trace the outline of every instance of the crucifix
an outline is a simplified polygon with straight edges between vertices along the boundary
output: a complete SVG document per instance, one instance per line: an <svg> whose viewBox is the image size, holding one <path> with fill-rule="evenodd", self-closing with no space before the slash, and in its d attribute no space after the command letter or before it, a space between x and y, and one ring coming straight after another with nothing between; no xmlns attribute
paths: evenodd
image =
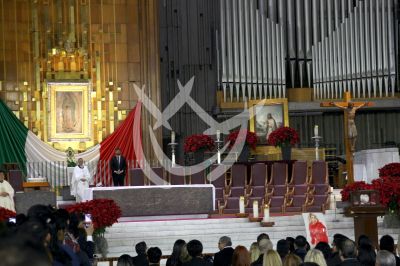
<svg viewBox="0 0 400 266"><path fill-rule="evenodd" d="M343 101L339 102L321 102L320 105L322 107L338 107L344 111L344 131L345 143L346 163L348 182L349 184L354 183L353 156L355 149L355 144L357 136L357 131L355 123L355 114L358 109L362 107L369 106L373 106L373 102L355 102L351 101L351 95L349 91L344 93Z"/></svg>

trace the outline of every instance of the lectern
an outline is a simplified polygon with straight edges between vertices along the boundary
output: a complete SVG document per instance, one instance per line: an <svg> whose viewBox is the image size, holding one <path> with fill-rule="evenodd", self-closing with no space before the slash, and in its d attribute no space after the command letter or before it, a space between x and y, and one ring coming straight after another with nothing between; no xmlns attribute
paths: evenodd
<svg viewBox="0 0 400 266"><path fill-rule="evenodd" d="M378 242L378 237L377 216L383 216L386 212L386 208L380 204L379 196L379 192L375 190L359 190L351 193L350 197L351 205L345 209L345 216L349 217L353 217L354 221L354 226L355 240L357 241L360 235L367 235L372 242L376 248L379 247Z"/></svg>

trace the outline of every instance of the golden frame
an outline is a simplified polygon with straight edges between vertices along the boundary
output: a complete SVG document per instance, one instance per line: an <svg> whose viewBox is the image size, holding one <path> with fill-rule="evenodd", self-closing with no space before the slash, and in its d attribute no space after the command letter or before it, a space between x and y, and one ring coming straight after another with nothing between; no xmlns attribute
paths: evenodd
<svg viewBox="0 0 400 266"><path fill-rule="evenodd" d="M265 121L262 123L266 123L266 118L269 113L274 120L277 128L283 126L289 126L288 103L287 98L279 98L275 99L255 100L248 101L249 108L258 104L262 101L264 101L263 105L259 107L255 107L253 113L253 109L250 109L250 131L257 133L257 140L258 144L265 145L267 144L266 139L267 129L267 125L261 125L261 121ZM262 110L257 110L257 108L262 108Z"/></svg>
<svg viewBox="0 0 400 266"><path fill-rule="evenodd" d="M86 81L82 82L48 82L47 86L49 106L48 133L48 141L89 141L92 139L90 129L91 122L90 85L90 81Z"/></svg>

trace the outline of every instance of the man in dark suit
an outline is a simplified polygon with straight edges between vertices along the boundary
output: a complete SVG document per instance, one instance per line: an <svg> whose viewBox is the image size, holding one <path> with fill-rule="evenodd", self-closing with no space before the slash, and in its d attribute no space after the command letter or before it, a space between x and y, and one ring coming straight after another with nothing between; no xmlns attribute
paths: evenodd
<svg viewBox="0 0 400 266"><path fill-rule="evenodd" d="M219 240L218 244L219 252L215 253L213 265L216 266L227 266L231 265L232 261L232 258L234 250L231 246L232 246L231 238L226 236L222 236Z"/></svg>
<svg viewBox="0 0 400 266"><path fill-rule="evenodd" d="M300 235L296 237L295 240L294 244L295 248L294 254L298 256L304 261L305 256L307 252L307 241L305 237Z"/></svg>
<svg viewBox="0 0 400 266"><path fill-rule="evenodd" d="M147 250L147 255L149 262L149 266L159 266L162 254L161 250L157 247L152 247ZM134 263L135 266L138 265Z"/></svg>
<svg viewBox="0 0 400 266"><path fill-rule="evenodd" d="M112 173L113 180L114 186L123 186L124 184L125 177L127 164L125 158L121 155L121 151L118 147L115 150L115 156L113 157L112 158L110 162L110 166Z"/></svg>
<svg viewBox="0 0 400 266"><path fill-rule="evenodd" d="M143 242L140 242L135 245L135 249L137 254L137 256L133 257L132 260L134 265L137 266L148 266L149 264L149 262L146 254L147 252L147 247L146 243L142 241Z"/></svg>
<svg viewBox="0 0 400 266"><path fill-rule="evenodd" d="M357 259L357 249L355 244L352 240L348 239L341 243L343 244L339 247L340 249L339 253L342 261L343 262L339 265L342 266L361 266L360 262Z"/></svg>
<svg viewBox="0 0 400 266"><path fill-rule="evenodd" d="M189 254L192 258L189 262L184 263L183 266L212 266L212 263L209 262L203 259L202 256L203 247L201 242L198 240L192 240L187 243L187 250Z"/></svg>

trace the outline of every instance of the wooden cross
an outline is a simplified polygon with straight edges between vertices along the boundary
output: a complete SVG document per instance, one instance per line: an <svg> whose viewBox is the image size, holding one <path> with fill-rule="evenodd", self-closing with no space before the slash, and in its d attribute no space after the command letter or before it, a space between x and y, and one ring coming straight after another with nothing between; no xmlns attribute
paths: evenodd
<svg viewBox="0 0 400 266"><path fill-rule="evenodd" d="M346 163L348 182L348 184L354 183L353 157L355 144L357 133L354 119L356 110L362 107L367 106L373 106L373 102L355 102L351 101L351 96L350 92L345 92L343 97L343 101L339 102L321 102L320 105L322 107L336 107L342 109L344 112L344 133L345 141Z"/></svg>

